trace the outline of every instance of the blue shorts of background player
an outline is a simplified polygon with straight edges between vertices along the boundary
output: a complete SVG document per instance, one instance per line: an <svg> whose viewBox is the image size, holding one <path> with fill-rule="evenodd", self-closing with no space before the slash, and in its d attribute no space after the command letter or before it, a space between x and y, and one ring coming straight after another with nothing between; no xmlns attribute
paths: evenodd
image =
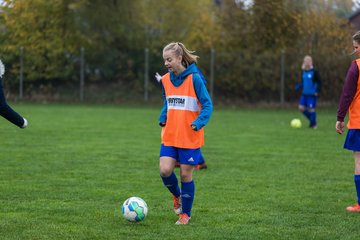
<svg viewBox="0 0 360 240"><path fill-rule="evenodd" d="M316 118L316 110L317 98L316 96L308 95L302 95L299 101L299 109L306 117L310 122L310 127L314 129L316 129L317 125Z"/></svg>
<svg viewBox="0 0 360 240"><path fill-rule="evenodd" d="M316 108L317 101L317 97L315 96L309 96L303 95L300 97L299 104L300 105L304 106L304 107L309 109L312 108Z"/></svg>

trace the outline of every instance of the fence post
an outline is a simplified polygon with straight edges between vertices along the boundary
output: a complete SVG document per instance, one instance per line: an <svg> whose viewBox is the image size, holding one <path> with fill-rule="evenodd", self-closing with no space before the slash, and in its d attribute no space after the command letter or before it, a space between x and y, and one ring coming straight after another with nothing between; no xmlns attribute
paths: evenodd
<svg viewBox="0 0 360 240"><path fill-rule="evenodd" d="M144 101L147 102L148 100L148 90L149 74L149 49L147 48L146 47L144 52L145 54L145 58L144 75Z"/></svg>
<svg viewBox="0 0 360 240"><path fill-rule="evenodd" d="M283 48L281 51L281 57L280 80L280 101L281 105L284 105L285 101L285 95L284 90L285 92L285 51Z"/></svg>
<svg viewBox="0 0 360 240"><path fill-rule="evenodd" d="M85 81L84 77L85 67L85 60L84 58L85 50L82 46L81 48L80 65L80 101L82 102L84 99L84 91Z"/></svg>
<svg viewBox="0 0 360 240"><path fill-rule="evenodd" d="M212 47L211 52L210 69L210 95L212 99L213 102L214 100L214 74L215 68L214 70L215 64L215 51Z"/></svg>
<svg viewBox="0 0 360 240"><path fill-rule="evenodd" d="M20 100L23 99L23 71L24 67L23 60L24 48L22 47L20 47L20 70L19 87L19 98Z"/></svg>

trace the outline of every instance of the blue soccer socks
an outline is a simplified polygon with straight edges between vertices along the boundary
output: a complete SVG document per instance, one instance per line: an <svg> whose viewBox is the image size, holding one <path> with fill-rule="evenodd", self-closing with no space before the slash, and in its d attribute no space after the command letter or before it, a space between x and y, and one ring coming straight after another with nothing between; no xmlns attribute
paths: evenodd
<svg viewBox="0 0 360 240"><path fill-rule="evenodd" d="M354 179L356 191L358 200L359 201L357 201L359 205L360 203L360 175L354 175Z"/></svg>
<svg viewBox="0 0 360 240"><path fill-rule="evenodd" d="M191 215L191 211L193 203L195 192L195 188L194 181L188 182L181 182L181 193L178 184L178 180L174 172L173 171L171 175L170 176L166 177L161 176L162 180L164 184L175 197L179 197L181 194L181 201L182 213L186 213L190 218Z"/></svg>
<svg viewBox="0 0 360 240"><path fill-rule="evenodd" d="M191 211L193 203L195 191L195 188L194 181L190 181L192 182L182 182L181 185L182 186L181 189L182 207L182 213L186 213L190 218L191 214Z"/></svg>
<svg viewBox="0 0 360 240"><path fill-rule="evenodd" d="M180 189L178 185L178 180L174 172L172 172L172 174L170 176L166 177L161 176L162 180L164 184L175 197L179 197L180 195Z"/></svg>
<svg viewBox="0 0 360 240"><path fill-rule="evenodd" d="M305 109L303 112L303 113L306 117L306 118L310 120L310 112L309 111Z"/></svg>
<svg viewBox="0 0 360 240"><path fill-rule="evenodd" d="M316 111L310 112L308 110L304 110L303 113L310 122L310 127L316 127L317 124L316 119Z"/></svg>
<svg viewBox="0 0 360 240"><path fill-rule="evenodd" d="M310 123L310 127L315 127L317 125L316 120L316 112L314 111L315 112L310 112L309 114L310 118L309 116Z"/></svg>

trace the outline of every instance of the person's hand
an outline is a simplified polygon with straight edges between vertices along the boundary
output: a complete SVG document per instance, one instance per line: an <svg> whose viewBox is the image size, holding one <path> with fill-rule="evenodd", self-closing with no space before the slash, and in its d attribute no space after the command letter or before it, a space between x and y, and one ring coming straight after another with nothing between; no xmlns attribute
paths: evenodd
<svg viewBox="0 0 360 240"><path fill-rule="evenodd" d="M158 82L160 82L162 78L162 76L157 72L156 71L155 77Z"/></svg>
<svg viewBox="0 0 360 240"><path fill-rule="evenodd" d="M335 126L336 130L337 133L342 134L344 132L344 128L345 126L344 122L340 121L337 121Z"/></svg>
<svg viewBox="0 0 360 240"><path fill-rule="evenodd" d="M192 124L191 125L192 130L195 130L196 132L197 128L196 125Z"/></svg>

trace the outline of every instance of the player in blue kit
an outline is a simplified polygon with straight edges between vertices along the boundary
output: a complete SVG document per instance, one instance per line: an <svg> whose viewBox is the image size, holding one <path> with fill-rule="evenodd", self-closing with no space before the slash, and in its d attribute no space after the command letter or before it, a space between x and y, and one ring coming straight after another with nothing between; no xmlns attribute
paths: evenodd
<svg viewBox="0 0 360 240"><path fill-rule="evenodd" d="M25 128L28 124L27 120L26 119L22 117L9 106L6 101L3 89L2 82L3 76L5 72L5 68L4 65L0 59L0 115L15 125L21 128Z"/></svg>
<svg viewBox="0 0 360 240"><path fill-rule="evenodd" d="M306 117L310 122L310 128L315 129L317 128L316 113L316 107L318 94L320 93L321 87L321 83L320 76L317 70L315 70L313 66L313 62L311 56L305 56L302 67L302 82L296 85L296 90L302 89L302 94L299 103L299 109Z"/></svg>

